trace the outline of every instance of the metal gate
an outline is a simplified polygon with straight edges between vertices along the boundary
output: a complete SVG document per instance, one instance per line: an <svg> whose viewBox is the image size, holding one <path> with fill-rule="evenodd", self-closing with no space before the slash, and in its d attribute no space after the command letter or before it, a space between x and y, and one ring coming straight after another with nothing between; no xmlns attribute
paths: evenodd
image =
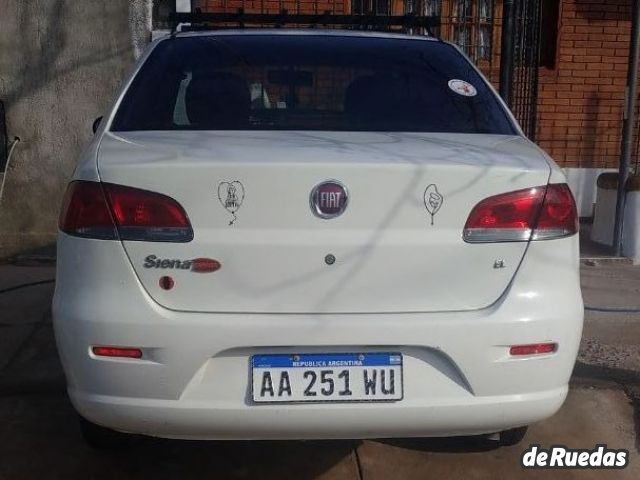
<svg viewBox="0 0 640 480"><path fill-rule="evenodd" d="M525 133L530 139L535 140L537 121L538 84L541 35L541 0L515 0L514 5L515 24L513 40L514 40L513 73L510 108L520 123Z"/></svg>

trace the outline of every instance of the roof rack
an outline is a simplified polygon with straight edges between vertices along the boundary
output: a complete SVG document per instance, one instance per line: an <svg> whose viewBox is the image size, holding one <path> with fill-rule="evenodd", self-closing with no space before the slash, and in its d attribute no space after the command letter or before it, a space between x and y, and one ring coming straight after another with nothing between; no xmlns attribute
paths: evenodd
<svg viewBox="0 0 640 480"><path fill-rule="evenodd" d="M290 14L286 8L275 14L269 13L247 13L242 7L234 13L175 12L170 15L169 19L173 26L172 31L173 35L179 31L193 31L238 28L280 27L313 28L330 26L363 30L375 30L398 31L412 34L415 29L422 30L430 36L434 36L432 30L440 25L440 18L436 16L421 16L413 14L394 15L355 14L349 15L335 14L330 11L326 11L320 14Z"/></svg>

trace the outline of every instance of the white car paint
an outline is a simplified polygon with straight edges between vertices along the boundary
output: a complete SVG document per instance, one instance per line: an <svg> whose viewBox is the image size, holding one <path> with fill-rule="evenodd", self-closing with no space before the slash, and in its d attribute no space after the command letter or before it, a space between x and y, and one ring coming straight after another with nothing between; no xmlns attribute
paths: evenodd
<svg viewBox="0 0 640 480"><path fill-rule="evenodd" d="M184 439L289 439L462 435L494 432L544 419L562 406L579 345L583 314L579 278L577 235L548 241L465 244L461 233L470 210L480 200L498 193L565 181L562 172L549 157L522 136L300 132L108 132L113 110L80 160L74 179L117 183L160 192L181 202L194 226L194 241L182 244L95 240L59 234L57 283L53 306L55 333L71 400L80 414L92 422L125 432ZM253 404L250 394L250 357L255 354L356 352L400 352L403 356L404 397L400 402L274 405ZM150 253L166 259L208 257L221 261L220 271L202 276L172 270L177 286L171 293L158 288L159 271L142 266ZM328 222L311 215L308 198L314 184L333 177L349 186L350 205L343 215ZM241 179L247 193L233 228L216 195L219 182ZM117 345L141 348L141 360L97 357L90 352L93 345ZM509 356L509 346L555 341L559 348L552 354L522 358ZM431 226L422 195L429 184L436 184L445 199ZM322 261L329 252L337 257L334 266ZM493 268L496 260L502 260L506 268Z"/></svg>
<svg viewBox="0 0 640 480"><path fill-rule="evenodd" d="M497 300L511 281L528 244L521 242L476 245L463 242L461 233L471 206L497 192L547 184L551 169L537 149L524 138L484 135L335 132L132 132L104 135L97 167L102 181L163 192L180 202L197 228L193 242L152 244L132 240L123 244L142 283L155 300L167 308L184 311L289 313L310 312L356 313L469 310L487 307ZM203 278L181 270L171 272L176 277L176 290L164 291L158 285L159 269L142 267L148 254L167 260L211 255L222 262L224 274ZM342 216L327 222L309 214L309 193L327 174L349 186L350 205ZM220 182L240 180L246 192L232 229L228 226L231 215L221 205L216 191ZM422 196L430 183L437 186L445 199L432 224ZM338 258L335 265L328 269L323 260L328 253ZM506 268L494 269L495 260L504 260Z"/></svg>

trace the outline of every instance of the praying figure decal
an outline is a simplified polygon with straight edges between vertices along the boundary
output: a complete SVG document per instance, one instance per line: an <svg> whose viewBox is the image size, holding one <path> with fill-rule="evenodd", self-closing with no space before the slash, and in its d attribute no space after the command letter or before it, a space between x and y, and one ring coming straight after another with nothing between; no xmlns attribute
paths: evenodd
<svg viewBox="0 0 640 480"><path fill-rule="evenodd" d="M438 191L436 184L430 184L426 189L424 193L424 203L427 210L431 217L431 225L434 225L434 217L441 207L445 198Z"/></svg>

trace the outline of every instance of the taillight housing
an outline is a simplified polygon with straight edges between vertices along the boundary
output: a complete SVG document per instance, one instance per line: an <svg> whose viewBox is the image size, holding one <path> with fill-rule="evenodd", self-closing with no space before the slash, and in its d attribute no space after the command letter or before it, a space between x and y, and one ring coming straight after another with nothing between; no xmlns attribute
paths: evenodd
<svg viewBox="0 0 640 480"><path fill-rule="evenodd" d="M556 239L572 235L578 232L579 226L575 201L567 184L549 184L549 185L530 188L502 194L487 198L478 203L471 212L464 227L463 238L468 243L509 242Z"/></svg>
<svg viewBox="0 0 640 480"><path fill-rule="evenodd" d="M122 240L168 242L190 242L193 238L193 231L186 213L180 204L170 197L154 192L115 184L84 181L74 181L69 184L65 197L59 221L60 230L70 235L81 237L108 240Z"/></svg>

